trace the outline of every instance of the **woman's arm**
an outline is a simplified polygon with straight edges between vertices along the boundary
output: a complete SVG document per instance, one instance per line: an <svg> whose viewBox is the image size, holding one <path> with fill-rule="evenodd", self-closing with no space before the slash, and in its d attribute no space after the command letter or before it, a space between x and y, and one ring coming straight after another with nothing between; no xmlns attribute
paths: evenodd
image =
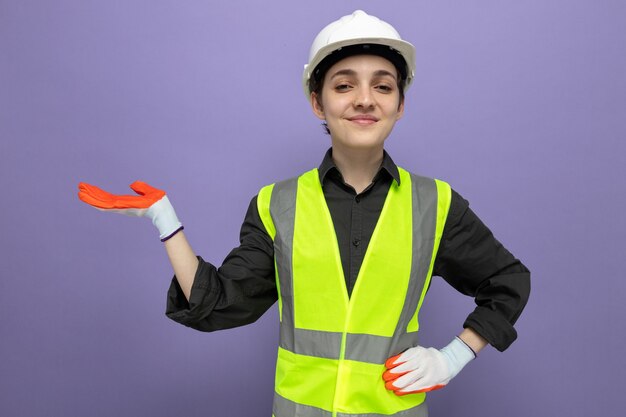
<svg viewBox="0 0 626 417"><path fill-rule="evenodd" d="M488 344L487 340L480 336L477 332L470 328L465 328L458 336L465 344L471 348L473 352L477 355L479 351L483 349Z"/></svg>
<svg viewBox="0 0 626 417"><path fill-rule="evenodd" d="M84 202L100 210L133 216L149 218L159 231L160 238L165 244L166 251L175 273L168 294L166 314L169 318L187 326L204 331L212 331L244 325L257 320L277 299L274 266L273 242L267 233L259 216L255 197L251 202L241 229L240 246L232 250L219 268L197 257L187 240L180 222L164 191L152 187L145 183L137 181L130 186L138 195L114 195L90 184L80 183L78 197Z"/></svg>
<svg viewBox="0 0 626 417"><path fill-rule="evenodd" d="M165 242L165 248L171 264L180 286L187 300L189 300L192 286L199 262L183 231L180 231Z"/></svg>
<svg viewBox="0 0 626 417"><path fill-rule="evenodd" d="M486 341L500 351L505 350L516 338L517 334L513 326L527 302L530 289L530 271L504 247L469 207L469 203L453 190L453 199L434 267L433 275L441 276L461 293L474 297L477 307L467 318L463 324L464 330L460 335L462 340L473 348L482 345L482 339Z"/></svg>

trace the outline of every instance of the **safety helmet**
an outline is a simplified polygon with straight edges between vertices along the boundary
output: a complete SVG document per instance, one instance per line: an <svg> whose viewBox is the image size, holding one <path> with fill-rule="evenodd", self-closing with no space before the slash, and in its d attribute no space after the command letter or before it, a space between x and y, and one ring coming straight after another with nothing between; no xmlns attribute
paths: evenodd
<svg viewBox="0 0 626 417"><path fill-rule="evenodd" d="M350 15L343 16L338 20L331 23L321 30L314 40L309 53L309 63L304 65L303 80L303 87L307 100L310 96L309 81L311 77L316 76L317 68L327 58L336 57L333 63L346 56L362 53L371 53L386 57L399 68L404 80L404 92L408 89L414 77L415 69L415 49L413 45L401 39L399 33L389 24L374 16L369 15L361 10L357 10ZM345 51L354 48L358 48L346 55ZM326 66L324 71L330 67Z"/></svg>

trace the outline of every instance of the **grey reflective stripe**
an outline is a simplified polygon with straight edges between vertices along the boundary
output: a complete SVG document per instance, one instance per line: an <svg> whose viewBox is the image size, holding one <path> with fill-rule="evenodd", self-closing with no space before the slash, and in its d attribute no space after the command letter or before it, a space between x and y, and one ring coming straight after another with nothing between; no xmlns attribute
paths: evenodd
<svg viewBox="0 0 626 417"><path fill-rule="evenodd" d="M331 417L334 415L330 412L316 407L296 403L285 398L275 392L273 406L273 417ZM391 415L374 413L360 414L335 413L337 417L422 417L428 417L428 409L425 401L419 405L410 409L404 410Z"/></svg>
<svg viewBox="0 0 626 417"><path fill-rule="evenodd" d="M437 218L437 210L438 194L436 184L434 180L411 174L412 194L413 230L411 274L404 305L393 336L392 349L389 356L394 356L409 348L417 345L417 338L406 337L408 325L416 310L429 272L433 252Z"/></svg>
<svg viewBox="0 0 626 417"><path fill-rule="evenodd" d="M417 332L409 333L404 332L393 337L389 337L361 334L347 334L345 359L376 364L384 364L387 359L396 354L390 354L394 349L395 346L406 346L408 347L417 345Z"/></svg>
<svg viewBox="0 0 626 417"><path fill-rule="evenodd" d="M391 346L392 338L380 336L364 334L349 334L346 335L346 342L345 359L378 364L383 364L389 356L387 355Z"/></svg>
<svg viewBox="0 0 626 417"><path fill-rule="evenodd" d="M281 346L290 351L294 351L294 333L292 275L292 254L296 198L298 178L293 178L275 184L270 201L270 214L275 225L276 233L274 240L274 251L279 279L282 308L282 317L280 327L280 340Z"/></svg>
<svg viewBox="0 0 626 417"><path fill-rule="evenodd" d="M281 323L280 334L280 347L294 353L330 359L339 359L340 355L342 333L330 332L303 329L289 329ZM363 334L347 334L345 359L376 364L383 364L390 356L393 346L401 346L405 348L417 345L417 332L409 333L404 332L395 337L387 337Z"/></svg>
<svg viewBox="0 0 626 417"><path fill-rule="evenodd" d="M273 404L273 413L275 417L332 417L332 413L328 411L315 407L296 403L287 399L275 392Z"/></svg>
<svg viewBox="0 0 626 417"><path fill-rule="evenodd" d="M339 359L341 348L342 333L310 330L296 328L294 332L294 346L287 346L282 342L282 336L280 346L294 353L311 356L330 359ZM281 337L282 335L282 326L281 327Z"/></svg>

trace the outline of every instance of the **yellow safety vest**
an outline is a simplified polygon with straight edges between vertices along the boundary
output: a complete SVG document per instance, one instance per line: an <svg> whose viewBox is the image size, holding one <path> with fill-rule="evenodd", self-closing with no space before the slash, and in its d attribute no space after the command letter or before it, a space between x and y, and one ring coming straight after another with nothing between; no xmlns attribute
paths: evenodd
<svg viewBox="0 0 626 417"><path fill-rule="evenodd" d="M379 417L384 416L421 417L427 415L424 393L398 396L385 388L382 377L385 360L417 344L418 314L428 287L435 258L449 209L451 191L447 183L418 176L399 168L400 183L393 181L367 249L351 297L347 292L336 234L320 183L317 168L298 177L264 187L259 193L257 202L261 220L274 243L280 324L280 339L277 358L273 417Z"/></svg>

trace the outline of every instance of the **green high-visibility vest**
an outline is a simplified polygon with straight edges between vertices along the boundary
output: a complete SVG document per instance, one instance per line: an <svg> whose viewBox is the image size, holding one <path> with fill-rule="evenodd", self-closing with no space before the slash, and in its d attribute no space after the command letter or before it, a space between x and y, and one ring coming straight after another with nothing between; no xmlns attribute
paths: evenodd
<svg viewBox="0 0 626 417"><path fill-rule="evenodd" d="M257 202L261 220L274 243L280 326L280 339L277 358L273 417L344 417L351 416L368 417L392 415L406 417L427 416L424 393L398 396L385 388L382 376L386 359L418 344L418 314L428 287L435 257L449 209L451 192L448 183L418 176L399 168L400 182L393 181L367 249L351 297L347 292L336 234L321 186L317 168L298 177L264 187L259 193Z"/></svg>

